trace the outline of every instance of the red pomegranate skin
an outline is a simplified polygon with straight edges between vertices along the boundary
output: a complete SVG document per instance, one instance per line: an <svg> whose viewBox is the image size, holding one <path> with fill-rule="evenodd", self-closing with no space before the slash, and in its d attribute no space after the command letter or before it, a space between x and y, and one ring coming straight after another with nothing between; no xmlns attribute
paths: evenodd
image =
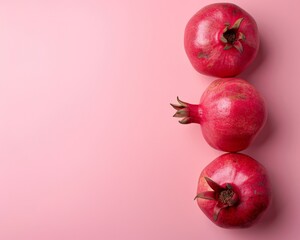
<svg viewBox="0 0 300 240"><path fill-rule="evenodd" d="M253 85L244 80L236 78L228 78L224 79L218 79L212 82L204 92L200 100L200 105L186 103L178 99L179 105L170 104L177 110L174 116L182 118L179 122L183 124L193 123L197 123L201 125L202 132L203 136L210 146L216 149L228 152L237 152L246 149L253 141L265 124L267 116L265 104L263 99Z"/></svg>
<svg viewBox="0 0 300 240"><path fill-rule="evenodd" d="M254 19L245 11L236 5L229 3L215 3L207 6L198 11L188 22L185 29L184 42L185 51L192 65L199 73L219 77L233 77L239 74L245 70L249 64L251 64L257 55L259 47L259 35L257 25Z"/></svg>
<svg viewBox="0 0 300 240"><path fill-rule="evenodd" d="M227 153L217 158L204 168L199 179L197 191L197 202L199 207L210 220L217 225L224 228L240 228L249 227L258 221L268 207L271 201L271 188L265 168L258 162L252 158L246 155L238 153ZM219 198L220 194L215 192L209 185L206 180L207 177L212 180L224 189L229 182L236 195L235 203L230 206L224 205ZM213 200L201 198L201 193L214 191L215 193L216 200ZM215 214L217 210L218 214L216 218ZM225 201L231 200L227 198ZM223 205L223 209L219 207Z"/></svg>

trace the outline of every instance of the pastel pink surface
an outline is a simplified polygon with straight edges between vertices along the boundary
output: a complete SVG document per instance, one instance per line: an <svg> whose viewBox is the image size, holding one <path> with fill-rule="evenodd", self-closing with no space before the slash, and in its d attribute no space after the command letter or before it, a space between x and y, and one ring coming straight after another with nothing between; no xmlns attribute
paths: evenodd
<svg viewBox="0 0 300 240"><path fill-rule="evenodd" d="M203 91L213 79L199 74L190 65L183 48L183 36L185 25L194 12L213 1L103 0L63 0L57 1L14 0L0 2L0 131L0 180L1 184L0 213L0 239L11 240L64 240L103 239L107 240L124 239L136 240L169 239L175 240L190 239L229 239L233 240L268 239L277 240L298 238L300 215L298 183L300 182L299 167L300 116L298 104L300 100L299 89L299 34L295 29L295 24L299 22L298 1L290 0L275 3L271 0L233 1L250 13L257 21L262 41L258 58L249 70L240 76L255 85L265 98L269 113L267 124L260 136L248 150L244 152L262 163L268 170L273 188L273 204L260 223L250 229L236 230L227 230L216 227L204 215L193 200L196 193L198 178L202 168L222 153L209 147L201 135L199 125L181 126L172 118L173 110L169 105L178 95L187 101L197 103Z"/></svg>

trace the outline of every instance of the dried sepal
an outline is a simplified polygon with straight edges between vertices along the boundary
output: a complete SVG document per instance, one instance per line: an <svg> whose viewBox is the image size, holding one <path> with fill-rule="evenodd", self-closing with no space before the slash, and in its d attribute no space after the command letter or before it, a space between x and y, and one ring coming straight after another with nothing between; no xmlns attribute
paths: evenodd
<svg viewBox="0 0 300 240"><path fill-rule="evenodd" d="M243 18L240 18L236 20L236 21L230 29L239 29L240 25L243 20Z"/></svg>
<svg viewBox="0 0 300 240"><path fill-rule="evenodd" d="M211 179L207 177L204 177L209 186L215 191L217 192L221 192L221 191L225 189L219 185L219 184L215 182Z"/></svg>
<svg viewBox="0 0 300 240"><path fill-rule="evenodd" d="M243 47L241 42L240 41L236 41L233 46L235 47L233 48L236 48L241 54L243 51Z"/></svg>
<svg viewBox="0 0 300 240"><path fill-rule="evenodd" d="M179 119L179 123L183 124L187 124L191 123L191 118L190 117L186 117L184 118L180 120Z"/></svg>
<svg viewBox="0 0 300 240"><path fill-rule="evenodd" d="M188 110L184 108L177 110L177 112L172 116L175 117L184 117L188 116Z"/></svg>
<svg viewBox="0 0 300 240"><path fill-rule="evenodd" d="M246 39L245 35L241 32L239 32L238 40L242 40L245 41Z"/></svg>
<svg viewBox="0 0 300 240"><path fill-rule="evenodd" d="M224 50L228 50L232 48L233 46L231 44L227 44L224 46Z"/></svg>
<svg viewBox="0 0 300 240"><path fill-rule="evenodd" d="M208 191L204 192L197 194L195 198L194 199L195 201L198 197L199 198L210 200L216 200L216 195L214 191Z"/></svg>
<svg viewBox="0 0 300 240"><path fill-rule="evenodd" d="M174 104L170 103L170 104L174 109L178 110L184 108L184 106Z"/></svg>
<svg viewBox="0 0 300 240"><path fill-rule="evenodd" d="M180 105L186 107L189 105L187 103L180 100L178 96L177 95L177 100Z"/></svg>
<svg viewBox="0 0 300 240"><path fill-rule="evenodd" d="M222 33L220 40L222 41L220 42L227 43L228 43L228 41L224 36Z"/></svg>
<svg viewBox="0 0 300 240"><path fill-rule="evenodd" d="M229 205L225 204L219 202L215 205L213 215L213 220L216 221L217 221L219 215L221 210L224 208L229 207L227 206Z"/></svg>

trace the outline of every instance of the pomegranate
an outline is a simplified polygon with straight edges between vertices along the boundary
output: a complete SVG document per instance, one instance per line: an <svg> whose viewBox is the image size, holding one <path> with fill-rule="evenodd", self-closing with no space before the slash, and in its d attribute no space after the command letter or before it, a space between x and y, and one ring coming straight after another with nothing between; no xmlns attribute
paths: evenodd
<svg viewBox="0 0 300 240"><path fill-rule="evenodd" d="M199 105L190 104L182 101L177 97L179 105L172 104L170 105L178 111L172 116L182 118L179 122L182 124L197 123L201 125L203 136L210 145L216 149L228 152L237 152L247 148L255 138L263 126L266 120L266 111L263 99L254 87L246 81L238 78L227 78L225 79L218 79L212 82L205 91L202 96Z"/></svg>
<svg viewBox="0 0 300 240"><path fill-rule="evenodd" d="M254 159L246 155L238 153L227 153L217 158L204 168L199 179L197 193L196 197L198 205L208 218L220 227L229 228L240 228L252 226L263 214L270 204L271 198L271 190L270 185L265 168Z"/></svg>
<svg viewBox="0 0 300 240"><path fill-rule="evenodd" d="M196 70L203 74L219 77L233 77L241 73L256 57L259 47L259 37L257 25L254 19L245 11L239 7L231 3L215 3L207 6L198 11L188 22L185 30L184 43L186 53L191 63Z"/></svg>

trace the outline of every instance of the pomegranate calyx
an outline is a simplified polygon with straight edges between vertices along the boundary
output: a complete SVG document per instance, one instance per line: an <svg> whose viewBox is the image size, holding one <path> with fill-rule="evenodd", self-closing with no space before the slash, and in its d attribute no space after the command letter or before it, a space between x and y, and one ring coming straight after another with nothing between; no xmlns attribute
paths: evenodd
<svg viewBox="0 0 300 240"><path fill-rule="evenodd" d="M233 47L239 51L241 54L243 51L243 47L240 41L245 41L246 37L245 36L242 32L239 31L239 28L243 19L244 18L238 18L235 23L234 23L231 28L230 25L231 24L225 23L225 27L223 30L223 32L220 37L220 41L224 43L225 44L224 49L224 50L228 50L232 48Z"/></svg>
<svg viewBox="0 0 300 240"><path fill-rule="evenodd" d="M179 105L175 104L170 104L176 111L176 113L172 116L174 117L183 118L178 122L182 124L196 123L200 124L201 116L201 110L199 106L199 105L190 104L180 100L178 96L177 98L177 102L178 100Z"/></svg>
<svg viewBox="0 0 300 240"><path fill-rule="evenodd" d="M214 221L217 221L220 211L225 208L234 206L239 203L239 198L238 194L234 191L232 184L226 182L225 187L224 187L215 182L211 179L207 177L204 177L207 183L213 190L214 191L209 191L198 193L194 199L200 198L208 200L213 200L217 202L214 208L213 213L213 217Z"/></svg>

